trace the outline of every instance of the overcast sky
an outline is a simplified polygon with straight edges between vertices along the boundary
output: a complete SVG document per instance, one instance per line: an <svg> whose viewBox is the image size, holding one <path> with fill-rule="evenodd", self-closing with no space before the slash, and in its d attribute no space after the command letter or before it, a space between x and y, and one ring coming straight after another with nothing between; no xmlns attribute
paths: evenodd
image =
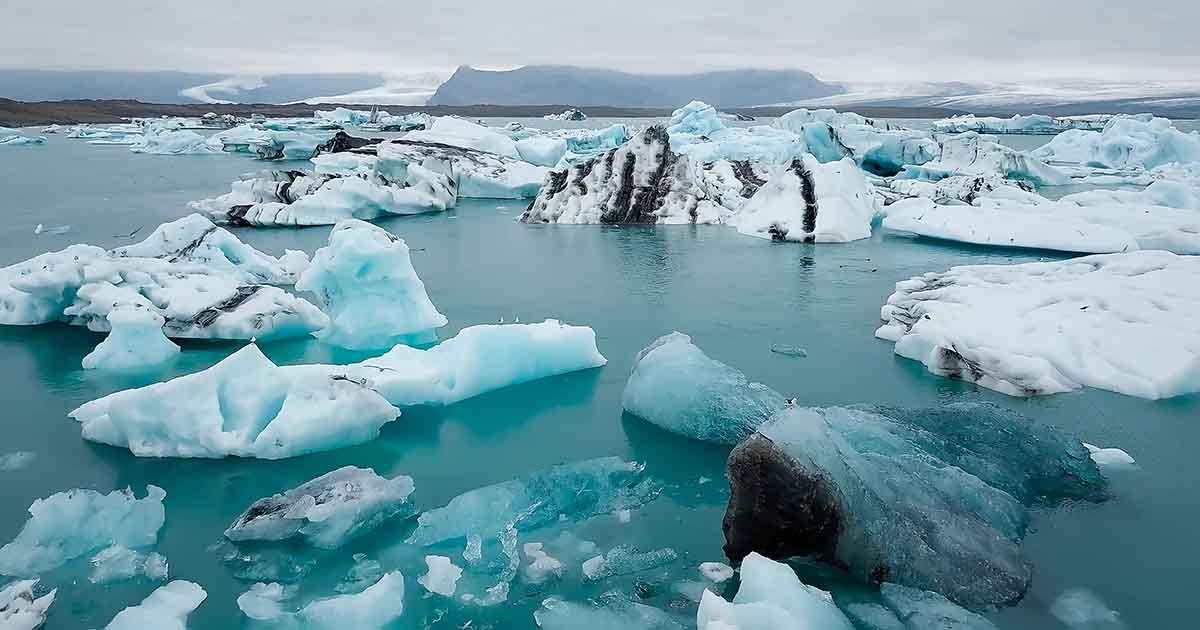
<svg viewBox="0 0 1200 630"><path fill-rule="evenodd" d="M1012 0L997 2L922 0L762 0L748 4L735 0L619 0L592 2L533 0L466 2L459 0L355 0L343 3L326 0L202 0L186 3L163 0L0 0L0 66L12 68L177 70L245 73L449 70L461 64L495 68L544 63L582 65L654 72L677 72L740 67L801 68L831 80L1011 80L1065 78L1126 80L1200 80L1200 0L1143 0L1126 4L1097 0Z"/></svg>

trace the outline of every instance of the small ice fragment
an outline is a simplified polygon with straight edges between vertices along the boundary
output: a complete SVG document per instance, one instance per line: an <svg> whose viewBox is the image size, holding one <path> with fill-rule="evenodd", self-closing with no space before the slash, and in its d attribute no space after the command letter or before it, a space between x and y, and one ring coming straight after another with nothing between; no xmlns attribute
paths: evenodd
<svg viewBox="0 0 1200 630"><path fill-rule="evenodd" d="M159 581L165 580L168 575L168 564L165 557L155 552L141 552L118 545L114 545L101 551L91 559L94 568L89 578L90 582L103 584L143 576L150 580Z"/></svg>
<svg viewBox="0 0 1200 630"><path fill-rule="evenodd" d="M635 573L659 567L673 562L678 558L678 554L672 549L664 548L648 552L640 552L635 547L628 545L619 545L603 555L596 556L582 563L582 569L585 579L589 581L598 581L612 577Z"/></svg>
<svg viewBox="0 0 1200 630"><path fill-rule="evenodd" d="M238 608L249 618L255 620L268 620L282 617L285 613L280 603L294 594L280 583L260 583L253 584L250 589L238 597L236 601Z"/></svg>
<svg viewBox="0 0 1200 630"><path fill-rule="evenodd" d="M1072 588L1063 592L1052 604L1050 608L1051 614L1069 628L1091 627L1098 624L1109 624L1120 627L1120 617L1118 612L1109 608L1099 596L1089 590L1081 588Z"/></svg>
<svg viewBox="0 0 1200 630"><path fill-rule="evenodd" d="M799 346L787 344L773 344L769 347L771 352L782 355L792 357L803 358L808 356L807 351Z"/></svg>
<svg viewBox="0 0 1200 630"><path fill-rule="evenodd" d="M852 630L853 626L835 604L829 593L802 583L788 565L776 562L752 552L743 561L741 574L742 580L737 597L730 603L707 589L703 594L697 614L697 630L722 630L741 628L808 628L826 630ZM913 626L923 628L930 626Z"/></svg>
<svg viewBox="0 0 1200 630"><path fill-rule="evenodd" d="M700 476L697 481L698 485L704 485L713 481L709 478L705 476Z"/></svg>
<svg viewBox="0 0 1200 630"><path fill-rule="evenodd" d="M469 564L475 564L482 560L482 540L479 534L472 534L467 537L466 545L462 555L465 561Z"/></svg>
<svg viewBox="0 0 1200 630"><path fill-rule="evenodd" d="M529 562L525 570L526 576L531 583L537 584L542 582L551 574L560 574L564 566L563 563L547 554L543 549L543 543L536 542L523 545L523 551Z"/></svg>
<svg viewBox="0 0 1200 630"><path fill-rule="evenodd" d="M715 583L722 583L733 577L734 573L733 568L726 564L719 562L704 562L699 565L699 572L707 579Z"/></svg>
<svg viewBox="0 0 1200 630"><path fill-rule="evenodd" d="M425 560L428 569L426 574L418 578L418 582L430 592L447 597L452 597L456 589L456 585L463 573L462 568L455 566L447 556L426 555Z"/></svg>
<svg viewBox="0 0 1200 630"><path fill-rule="evenodd" d="M1096 464L1102 468L1126 468L1135 466L1136 463L1133 457L1123 450L1118 448L1101 448L1085 442L1082 442L1083 446L1089 451L1091 458Z"/></svg>

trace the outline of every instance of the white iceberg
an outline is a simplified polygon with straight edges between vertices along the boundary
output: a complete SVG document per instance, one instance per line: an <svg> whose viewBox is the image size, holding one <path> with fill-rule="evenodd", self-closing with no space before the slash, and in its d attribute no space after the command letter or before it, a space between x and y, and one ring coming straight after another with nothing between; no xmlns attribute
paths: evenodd
<svg viewBox="0 0 1200 630"><path fill-rule="evenodd" d="M1063 392L1088 386L1151 399L1166 398L1200 391L1200 326L1191 314L1200 295L1195 289L1200 267L1200 257L1180 256L1161 251L1145 251L1122 254L1092 256L1057 262L955 267L943 273L930 273L900 282L880 312L884 323L875 336L895 342L895 353L924 363L933 374L966 380L1010 395L1025 396Z"/></svg>
<svg viewBox="0 0 1200 630"><path fill-rule="evenodd" d="M4 586L0 591L0 626L6 630L36 630L42 627L49 608L54 602L57 589L52 590L46 594L39 597L33 592L38 580L36 579L15 581Z"/></svg>
<svg viewBox="0 0 1200 630"><path fill-rule="evenodd" d="M329 326L315 334L318 338L332 345L361 350L391 348L399 343L418 344L436 341L436 329L446 325L447 319L434 306L412 264L407 243L383 229L355 219L339 221L331 231L328 245L317 251L311 264L297 282L297 290L311 292L318 296L330 320Z"/></svg>
<svg viewBox="0 0 1200 630"><path fill-rule="evenodd" d="M750 435L772 415L786 406L785 397L764 385L751 381L740 371L709 357L684 334L676 332L660 338L638 353L622 396L622 405L625 411L672 432L699 440L729 444L735 444Z"/></svg>
<svg viewBox="0 0 1200 630"><path fill-rule="evenodd" d="M90 582L104 584L141 576L156 581L166 580L168 573L168 564L165 557L155 552L143 552L118 545L114 545L101 551L92 558L93 570L89 578Z"/></svg>
<svg viewBox="0 0 1200 630"><path fill-rule="evenodd" d="M937 142L928 134L885 121L867 118L851 112L840 113L829 109L808 110L800 109L785 114L772 123L773 127L791 132L801 138L805 150L822 162L833 162L849 157L866 171L883 176L893 176L909 165L922 165L936 158L941 150Z"/></svg>
<svg viewBox="0 0 1200 630"><path fill-rule="evenodd" d="M1052 163L1070 163L1093 167L1150 169L1172 163L1189 163L1200 162L1200 133L1186 133L1177 129L1170 120L1145 115L1115 117L1106 124L1102 131L1072 130L1058 135L1047 144L1033 151L1032 156Z"/></svg>
<svg viewBox="0 0 1200 630"><path fill-rule="evenodd" d="M413 138L413 134L422 132L412 132L400 139L382 143L377 148L379 163L378 169L389 179L396 180L395 174L416 166L423 167L448 178L459 198L510 199L532 198L536 196L549 169L520 159L515 143L507 136L500 136L514 145L513 156L442 143L435 140L424 141Z"/></svg>
<svg viewBox="0 0 1200 630"><path fill-rule="evenodd" d="M919 179L934 181L956 175L994 175L1008 179L1027 181L1039 186L1067 184L1070 179L1066 173L1044 162L1035 154L1025 153L986 139L975 132L969 132L945 138L941 141L940 151L934 160L918 164L906 164L896 177L903 179Z"/></svg>
<svg viewBox="0 0 1200 630"><path fill-rule="evenodd" d="M107 319L110 329L109 335L82 360L82 366L86 369L119 370L139 370L160 365L174 358L180 351L179 346L169 340L163 333L164 318L150 309L137 306L122 306L109 312Z"/></svg>
<svg viewBox="0 0 1200 630"><path fill-rule="evenodd" d="M932 123L933 131L941 133L955 133L974 132L990 134L1053 135L1070 130L1101 131L1114 116L1102 114L1056 117L1038 114L1024 115L1015 115L1010 118L979 116L972 114L967 114L944 119L937 120Z"/></svg>
<svg viewBox="0 0 1200 630"><path fill-rule="evenodd" d="M706 136L725 128L725 124L714 107L701 101L693 101L674 111L665 131L670 134L683 134L699 136Z"/></svg>
<svg viewBox="0 0 1200 630"><path fill-rule="evenodd" d="M732 602L727 601L708 590L704 591L697 614L697 630L757 630L788 628L822 630L853 630L854 626L837 607L829 593L802 583L789 566L771 560L753 552L742 561L740 587Z"/></svg>
<svg viewBox="0 0 1200 630"><path fill-rule="evenodd" d="M1033 185L1027 182L1006 179L997 175L954 175L934 182L910 179L896 179L886 182L886 186L876 186L876 192L883 195L889 205L902 199L914 197L921 197L929 199L939 204L953 205L958 204L975 205L976 200L984 198L1008 200L1036 205L1048 201L1033 191Z"/></svg>
<svg viewBox="0 0 1200 630"><path fill-rule="evenodd" d="M250 619L310 630L335 630L345 628L357 630L376 630L386 627L401 617L404 609L404 577L399 571L393 571L384 575L375 583L359 593L339 595L313 601L294 612L285 610L282 604L291 594L279 584L255 584L250 590L238 597L237 606Z"/></svg>
<svg viewBox="0 0 1200 630"><path fill-rule="evenodd" d="M1192 184L1164 179L1153 181L1143 190L1110 190L1100 189L1066 195L1060 198L1060 202L1086 206L1106 206L1127 205L1139 207L1156 206L1192 210L1200 210L1200 176Z"/></svg>
<svg viewBox="0 0 1200 630"><path fill-rule="evenodd" d="M849 159L822 164L810 155L792 161L790 166L778 172L750 198L730 221L743 234L778 241L821 242L847 242L871 237L871 223L879 212L877 199L871 186L860 169Z"/></svg>
<svg viewBox="0 0 1200 630"><path fill-rule="evenodd" d="M20 130L2 127L0 127L0 146L21 146L45 144L48 139L44 136L25 136ZM44 131L44 133L54 133L52 132Z"/></svg>
<svg viewBox="0 0 1200 630"><path fill-rule="evenodd" d="M547 120L564 121L580 121L587 120L587 115L579 109L569 108L558 114L548 114L542 117Z"/></svg>
<svg viewBox="0 0 1200 630"><path fill-rule="evenodd" d="M431 593L437 594L446 597L453 597L458 580L462 577L463 569L453 564L448 556L426 555L425 560L427 572L418 578L418 583Z"/></svg>
<svg viewBox="0 0 1200 630"><path fill-rule="evenodd" d="M390 479L380 477L373 470L347 466L332 471L285 492L256 501L226 529L225 536L234 541L275 541L300 537L316 547L330 549L341 547L352 539L369 532L391 518L411 515L414 509L408 499L415 487L411 477L400 476Z"/></svg>
<svg viewBox="0 0 1200 630"><path fill-rule="evenodd" d="M163 155L186 155L219 153L219 150L210 145L208 138L194 131L173 128L155 123L151 123L145 127L140 137L130 145L130 150L136 153L141 153Z"/></svg>
<svg viewBox="0 0 1200 630"><path fill-rule="evenodd" d="M236 456L276 459L353 445L374 439L383 425L399 417L398 411L374 390L348 378L335 376L322 366L277 367L255 345L249 344L209 369L161 383L115 393L80 406L69 415L81 423L84 439L127 448L140 457L215 457Z"/></svg>
<svg viewBox="0 0 1200 630"><path fill-rule="evenodd" d="M1125 451L1119 448L1111 447L1100 447L1084 442L1083 445L1088 451L1093 461L1102 468L1130 468L1136 466L1136 460Z"/></svg>
<svg viewBox="0 0 1200 630"><path fill-rule="evenodd" d="M147 487L147 496L138 500L130 490L115 491L106 495L92 490L76 489L35 500L29 509L30 517L14 540L0 549L0 575L31 576L54 569L70 560L113 545L136 548L154 545L166 517L162 501L166 494L162 489L152 485Z"/></svg>
<svg viewBox="0 0 1200 630"><path fill-rule="evenodd" d="M126 608L117 614L109 624L105 626L105 630L146 630L152 628L156 630L186 630L188 617L207 597L205 590L195 583L180 580L176 580L157 589L140 604Z"/></svg>
<svg viewBox="0 0 1200 630"><path fill-rule="evenodd" d="M1200 212L1157 206L1131 207L1125 204L1107 205L1080 205L1071 201L1054 202L1043 199L1035 203L987 197L974 200L976 205L941 205L928 198L905 199L889 205L881 226L892 231L987 246L1031 248L1083 253L1116 253L1147 249L1160 249L1182 254L1200 254Z"/></svg>
<svg viewBox="0 0 1200 630"><path fill-rule="evenodd" d="M430 143L446 145L490 153L514 159L522 159L516 143L506 134L461 118L445 116L434 118L430 127L426 130L418 130L409 132L404 136L404 140L412 142Z"/></svg>

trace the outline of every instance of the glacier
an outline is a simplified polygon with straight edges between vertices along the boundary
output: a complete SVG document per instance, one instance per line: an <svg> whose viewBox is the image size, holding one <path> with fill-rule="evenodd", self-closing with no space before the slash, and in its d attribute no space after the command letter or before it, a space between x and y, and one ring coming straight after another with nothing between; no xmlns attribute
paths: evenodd
<svg viewBox="0 0 1200 630"><path fill-rule="evenodd" d="M139 499L129 489L103 494L93 490L75 489L35 500L29 509L30 517L13 541L0 548L0 575L28 577L57 568L71 560L113 545L136 548L154 545L165 519L163 502L166 492L153 485L147 487L147 496Z"/></svg>
<svg viewBox="0 0 1200 630"><path fill-rule="evenodd" d="M709 357L684 334L676 332L660 338L638 353L622 396L622 406L625 411L667 430L690 438L725 444L736 444L750 435L764 422L787 405L785 398L769 387L749 380L742 372Z"/></svg>
<svg viewBox="0 0 1200 630"><path fill-rule="evenodd" d="M731 452L727 472L732 488L724 523L727 555L735 559L753 551L772 557L811 556L843 566L860 579L872 582L891 582L941 594L960 605L974 608L1016 603L1030 586L1031 569L1018 550L1029 518L1025 507L1079 500L1102 501L1107 498L1107 482L1078 440L995 406L975 403L953 403L930 409L878 408L795 408L779 413Z"/></svg>
<svg viewBox="0 0 1200 630"><path fill-rule="evenodd" d="M389 479L377 475L374 470L346 466L320 476L283 493L257 500L227 528L224 535L232 541L275 541L298 537L318 548L331 549L342 547L352 539L371 531L389 519L411 515L415 510L409 498L415 487L412 477L400 476Z"/></svg>
<svg viewBox="0 0 1200 630"><path fill-rule="evenodd" d="M778 172L756 191L731 221L740 233L776 241L819 242L847 242L871 237L871 223L879 212L878 202L871 186L860 169L849 159L822 164L810 155L795 160L785 169Z"/></svg>
<svg viewBox="0 0 1200 630"><path fill-rule="evenodd" d="M1200 257L1182 256L1160 251L1143 251L1120 254L1098 255L1057 262L963 266L939 273L930 273L900 282L881 310L882 324L875 336L895 343L895 353L924 363L933 374L966 380L1009 395L1026 396L1065 392L1087 386L1150 399L1166 398L1200 391L1200 328L1189 314L1200 300L1194 280L1200 272Z"/></svg>
<svg viewBox="0 0 1200 630"><path fill-rule="evenodd" d="M436 329L447 324L447 318L434 307L412 264L409 249L405 241L378 227L356 219L340 220L331 230L328 245L317 250L310 265L297 281L296 289L317 295L330 320L329 326L314 334L325 343L358 350L389 349L400 343L413 345L436 341Z"/></svg>
<svg viewBox="0 0 1200 630"><path fill-rule="evenodd" d="M142 370L160 365L173 359L180 351L179 346L169 340L163 333L164 318L148 308L135 305L114 308L106 317L110 330L109 335L82 359L82 367L86 369L119 370Z"/></svg>
<svg viewBox="0 0 1200 630"><path fill-rule="evenodd" d="M105 626L105 630L146 630L150 628L157 630L186 630L188 617L207 597L206 591L197 584L177 579L159 588L139 604L126 608L117 614L109 624Z"/></svg>
<svg viewBox="0 0 1200 630"><path fill-rule="evenodd" d="M702 596L696 618L697 630L753 630L773 628L786 628L824 630L854 630L854 626L836 606L830 593L802 583L790 566L750 552L741 563L739 590L731 602L706 589Z"/></svg>
<svg viewBox="0 0 1200 630"><path fill-rule="evenodd" d="M1150 169L1172 163L1200 163L1200 132L1185 133L1176 129L1170 120L1142 114L1134 116L1118 116L1109 121L1101 131L1072 130L1058 135L1045 145L1031 152L1033 157L1053 163L1071 163L1097 167Z"/></svg>
<svg viewBox="0 0 1200 630"><path fill-rule="evenodd" d="M36 630L42 627L49 609L56 597L57 588L39 597L35 594L34 589L38 582L37 579L13 581L0 589L0 626L7 630Z"/></svg>
<svg viewBox="0 0 1200 630"><path fill-rule="evenodd" d="M1114 116L1102 114L1054 117L1040 114L1024 115L1015 115L1010 118L989 117L968 114L937 120L932 123L932 130L939 133L953 133L976 132L986 134L1053 135L1070 130L1101 131Z"/></svg>
<svg viewBox="0 0 1200 630"><path fill-rule="evenodd" d="M552 467L526 477L471 490L454 498L445 506L424 512L418 518L418 526L406 541L409 545L425 546L462 540L473 534L478 535L485 541L498 538L509 527L527 531L555 523L561 519L580 520L622 509L637 507L654 499L659 493L658 485L644 475L644 467L612 456Z"/></svg>

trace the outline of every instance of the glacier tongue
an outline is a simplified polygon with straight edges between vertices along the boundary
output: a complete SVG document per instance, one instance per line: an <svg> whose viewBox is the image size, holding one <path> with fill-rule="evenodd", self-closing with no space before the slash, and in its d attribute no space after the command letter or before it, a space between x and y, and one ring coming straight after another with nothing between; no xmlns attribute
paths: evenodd
<svg viewBox="0 0 1200 630"><path fill-rule="evenodd" d="M351 219L338 222L330 232L329 244L316 252L313 261L296 284L297 290L311 292L318 296L331 320L329 326L315 334L319 339L336 346L363 350L391 348L399 343L419 344L436 341L436 330L448 321L434 306L412 264L407 243L383 229L362 221Z"/></svg>
<svg viewBox="0 0 1200 630"><path fill-rule="evenodd" d="M348 466L332 471L285 492L256 501L226 529L225 536L234 541L263 540L274 541L300 537L317 547L329 549L341 547L352 539L369 532L391 518L410 515L415 511L408 499L415 487L411 477L400 476L390 479L380 477L373 470Z"/></svg>
<svg viewBox="0 0 1200 630"><path fill-rule="evenodd" d="M1092 256L1059 262L955 267L944 273L930 273L897 283L896 290L880 311L884 323L875 336L896 342L895 353L925 363L932 373L965 380L1011 395L1024 396L1063 392L1090 386L1155 400L1200 391L1200 330L1191 314L1200 299L1194 280L1200 272L1200 258L1159 251L1143 251L1121 254Z"/></svg>

